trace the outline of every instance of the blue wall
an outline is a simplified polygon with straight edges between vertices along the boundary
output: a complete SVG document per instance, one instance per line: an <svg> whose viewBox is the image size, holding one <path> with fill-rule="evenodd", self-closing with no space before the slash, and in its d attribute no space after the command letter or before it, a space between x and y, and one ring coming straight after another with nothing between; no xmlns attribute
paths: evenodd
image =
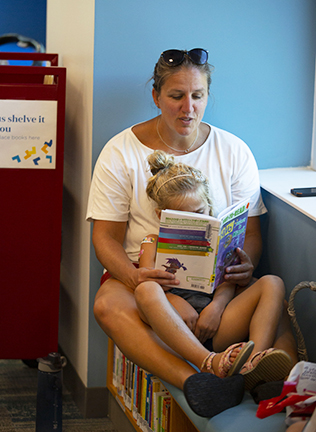
<svg viewBox="0 0 316 432"><path fill-rule="evenodd" d="M16 33L32 38L46 46L46 0L1 0L0 21L0 36L7 33Z"/></svg>
<svg viewBox="0 0 316 432"><path fill-rule="evenodd" d="M146 83L162 50L170 48L184 48L203 47L209 50L211 63L215 66L211 96L204 120L234 133L246 141L254 153L260 168L310 165L316 31L316 2L312 0L198 0L193 3L187 0L181 2L162 0L158 2L143 0L132 2L125 0L114 2L96 0L94 123L94 160L107 139L125 127L148 118L158 113L151 102L151 85Z"/></svg>

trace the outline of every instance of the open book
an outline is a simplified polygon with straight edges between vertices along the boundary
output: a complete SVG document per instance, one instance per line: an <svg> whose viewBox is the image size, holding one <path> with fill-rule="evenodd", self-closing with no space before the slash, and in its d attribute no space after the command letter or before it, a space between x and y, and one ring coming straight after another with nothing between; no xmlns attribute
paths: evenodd
<svg viewBox="0 0 316 432"><path fill-rule="evenodd" d="M162 210L156 257L156 268L163 269L176 275L176 278L180 280L180 285L176 287L181 288L211 293L224 281L225 268L239 262L236 252L237 247L243 248L247 224L249 203L249 199L229 207L219 214L217 218L201 214L174 210Z"/></svg>

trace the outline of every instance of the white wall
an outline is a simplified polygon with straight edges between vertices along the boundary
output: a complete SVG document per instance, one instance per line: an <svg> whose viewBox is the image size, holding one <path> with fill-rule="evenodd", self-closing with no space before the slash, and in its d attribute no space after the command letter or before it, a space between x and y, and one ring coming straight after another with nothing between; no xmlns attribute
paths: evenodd
<svg viewBox="0 0 316 432"><path fill-rule="evenodd" d="M59 341L62 349L77 371L83 383L87 385L88 361L89 295L90 249L90 226L85 220L86 207L91 175L92 121L93 76L94 28L94 0L47 0L47 52L57 53L61 56L60 66L67 67L65 151L64 188L63 239L61 273L60 330Z"/></svg>

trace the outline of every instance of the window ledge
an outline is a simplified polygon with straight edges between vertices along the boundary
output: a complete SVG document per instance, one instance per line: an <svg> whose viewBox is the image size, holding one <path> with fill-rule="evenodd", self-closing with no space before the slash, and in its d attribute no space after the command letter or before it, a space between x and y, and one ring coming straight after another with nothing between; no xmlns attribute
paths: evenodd
<svg viewBox="0 0 316 432"><path fill-rule="evenodd" d="M316 197L296 197L290 193L290 189L302 187L316 187L316 172L309 167L302 167L300 168L282 168L259 170L260 181L262 188L280 199L293 207L308 217L316 221Z"/></svg>

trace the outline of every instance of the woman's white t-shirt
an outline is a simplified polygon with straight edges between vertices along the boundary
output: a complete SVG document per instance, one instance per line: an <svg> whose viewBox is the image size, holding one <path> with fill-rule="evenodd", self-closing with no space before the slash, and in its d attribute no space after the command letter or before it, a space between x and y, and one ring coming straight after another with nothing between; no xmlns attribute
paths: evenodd
<svg viewBox="0 0 316 432"><path fill-rule="evenodd" d="M111 139L105 146L100 154L94 170L90 191L87 214L87 220L104 220L122 222L128 222L124 245L125 250L132 262L137 262L140 248L140 243L145 235L158 233L159 221L154 210L155 205L147 196L146 191L147 181L151 175L146 158L153 150L142 144L132 132L132 128L128 128ZM267 211L262 201L257 164L248 146L240 139L230 133L210 125L210 133L204 144L196 150L185 155L175 156L175 160L196 167L206 174L209 179L214 216L229 206L245 198L251 197L249 216L259 216Z"/></svg>

